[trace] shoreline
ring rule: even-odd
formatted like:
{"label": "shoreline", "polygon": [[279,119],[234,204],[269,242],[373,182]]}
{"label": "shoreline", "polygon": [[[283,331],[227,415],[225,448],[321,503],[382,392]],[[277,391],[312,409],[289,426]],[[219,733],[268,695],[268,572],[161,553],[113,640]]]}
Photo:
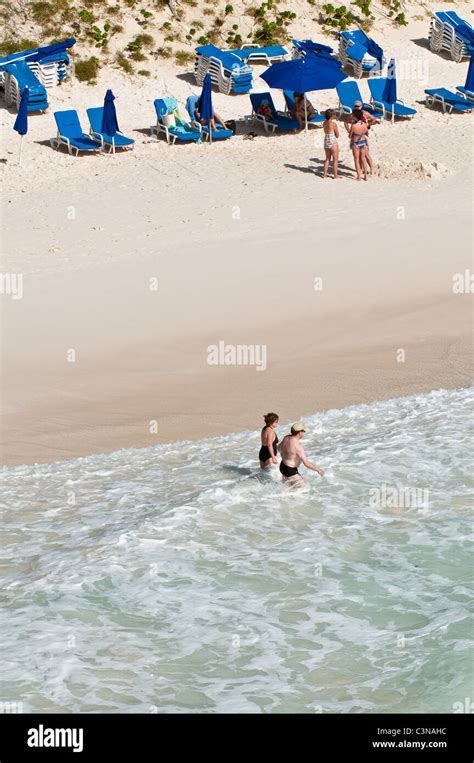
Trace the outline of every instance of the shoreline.
{"label": "shoreline", "polygon": [[[472,211],[470,204],[473,179],[467,147],[472,136],[471,116],[430,110],[420,102],[424,87],[451,86],[461,81],[461,66],[412,43],[412,38],[427,33],[424,22],[414,20],[406,30],[390,30],[386,39],[390,54],[405,61],[417,55],[427,79],[401,79],[400,96],[418,112],[413,120],[379,124],[370,131],[371,154],[384,173],[366,183],[354,182],[353,160],[345,134],[340,138],[342,183],[320,179],[324,153],[321,129],[294,135],[265,135],[262,131],[251,141],[242,134],[215,145],[169,146],[150,137],[148,130],[154,120],[153,99],[168,94],[183,102],[199,89],[169,64],[156,65],[156,77],[136,84],[114,69],[102,70],[96,88],[70,80],[51,92],[51,112],[32,118],[21,167],[17,166],[18,135],[11,129],[15,114],[3,110],[6,190],[3,201],[2,273],[23,275],[22,300],[1,293],[2,325],[1,346],[2,464],[46,463],[84,455],[258,428],[265,412],[276,409],[283,421],[298,420],[306,413],[447,388],[465,387],[471,383],[472,294],[453,292],[453,277],[471,271]],[[83,120],[86,107],[100,104],[106,86],[115,90],[120,127],[137,140],[134,150],[123,155],[74,157],[51,149],[47,140],[55,133],[53,110],[75,107]],[[267,368],[209,365],[206,348],[220,343],[266,348]],[[226,118],[240,118],[249,113],[250,98],[214,93],[216,109]],[[318,108],[335,107],[336,94],[330,90],[311,96]],[[258,78],[264,67],[254,67],[258,90],[267,87]],[[282,107],[282,93],[275,92],[276,107]],[[366,98],[368,87],[365,79],[358,82]],[[152,421],[157,421],[157,434],[149,434]],[[407,355],[403,363],[396,359],[400,349]]]}

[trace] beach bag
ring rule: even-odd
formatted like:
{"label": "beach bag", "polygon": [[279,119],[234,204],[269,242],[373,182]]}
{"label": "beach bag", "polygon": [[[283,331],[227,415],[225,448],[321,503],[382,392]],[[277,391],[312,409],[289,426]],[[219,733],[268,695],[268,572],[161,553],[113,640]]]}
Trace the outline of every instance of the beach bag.
{"label": "beach bag", "polygon": [[164,126],[169,127],[175,127],[176,125],[175,115],[171,113],[172,114],[167,114],[163,115],[162,120]]}
{"label": "beach bag", "polygon": [[227,129],[231,130],[234,136],[236,133],[236,121],[234,120],[226,120],[225,124],[226,124]]}

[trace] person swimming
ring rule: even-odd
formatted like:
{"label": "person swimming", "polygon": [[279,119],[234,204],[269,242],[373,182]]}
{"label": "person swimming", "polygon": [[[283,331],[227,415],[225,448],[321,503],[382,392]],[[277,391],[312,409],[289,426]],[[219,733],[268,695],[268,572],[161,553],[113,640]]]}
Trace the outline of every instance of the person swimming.
{"label": "person swimming", "polygon": [[304,450],[300,442],[307,430],[303,423],[299,422],[292,425],[290,434],[285,436],[280,444],[279,449],[282,459],[279,467],[283,483],[292,489],[305,487],[305,482],[298,469],[302,463],[309,470],[316,471],[322,478],[325,472],[306,458]]}
{"label": "person swimming", "polygon": [[278,464],[277,454],[278,438],[274,430],[279,422],[279,417],[276,413],[270,412],[264,416],[265,425],[262,429],[261,434],[261,442],[262,444],[259,453],[260,469],[266,469],[273,464]]}

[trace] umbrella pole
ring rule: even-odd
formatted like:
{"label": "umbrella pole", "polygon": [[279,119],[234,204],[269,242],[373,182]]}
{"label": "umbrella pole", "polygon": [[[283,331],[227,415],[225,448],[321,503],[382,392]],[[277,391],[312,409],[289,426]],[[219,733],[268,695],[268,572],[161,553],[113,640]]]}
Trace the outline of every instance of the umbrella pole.
{"label": "umbrella pole", "polygon": [[394,123],[394,103],[392,106],[392,126]]}
{"label": "umbrella pole", "polygon": [[22,158],[22,153],[23,135],[21,135],[20,138],[20,143],[19,158],[18,165],[21,166]]}
{"label": "umbrella pole", "polygon": [[115,138],[113,137],[112,144],[112,148],[114,156],[115,154]]}
{"label": "umbrella pole", "polygon": [[307,134],[308,130],[307,111],[307,106],[306,93],[304,93],[305,114],[305,134]]}
{"label": "umbrella pole", "polygon": [[209,141],[211,145],[212,143],[212,130],[211,123],[210,121],[208,126],[209,128]]}

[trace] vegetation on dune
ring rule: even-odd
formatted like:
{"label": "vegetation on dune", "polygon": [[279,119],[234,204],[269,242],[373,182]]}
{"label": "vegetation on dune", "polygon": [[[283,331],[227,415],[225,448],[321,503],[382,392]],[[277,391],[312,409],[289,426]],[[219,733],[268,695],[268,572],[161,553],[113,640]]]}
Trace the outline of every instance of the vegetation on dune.
{"label": "vegetation on dune", "polygon": [[99,58],[93,56],[88,59],[76,62],[74,68],[76,77],[80,81],[92,84],[97,78],[100,66]]}
{"label": "vegetation on dune", "polygon": [[[196,0],[81,0],[76,4],[70,0],[22,0],[25,6],[23,19],[34,23],[38,40],[27,39],[27,31],[21,36],[21,24],[17,29],[7,24],[11,15],[0,9],[0,18],[5,20],[4,38],[0,45],[0,56],[61,40],[73,35],[80,43],[73,52],[86,57],[76,63],[75,72],[79,80],[89,83],[95,81],[101,63],[111,61],[129,75],[150,76],[149,70],[133,65],[145,61],[151,56],[158,58],[173,58],[180,67],[192,65],[195,45],[214,44],[222,48],[233,49],[242,47],[245,42],[261,45],[286,44],[292,39],[292,25],[298,14],[284,7],[284,0],[257,0],[249,7],[240,0],[200,0],[198,10],[193,12],[198,5]],[[373,23],[372,0],[353,0],[344,5],[337,5],[329,0],[307,0],[306,15],[311,14],[310,6],[319,10],[318,21],[324,32],[331,35],[358,26],[368,32]],[[386,16],[399,26],[407,23],[400,0],[380,0]],[[131,23],[134,33],[125,34]],[[94,48],[97,55],[89,55]],[[307,36],[312,36],[309,28]]]}

